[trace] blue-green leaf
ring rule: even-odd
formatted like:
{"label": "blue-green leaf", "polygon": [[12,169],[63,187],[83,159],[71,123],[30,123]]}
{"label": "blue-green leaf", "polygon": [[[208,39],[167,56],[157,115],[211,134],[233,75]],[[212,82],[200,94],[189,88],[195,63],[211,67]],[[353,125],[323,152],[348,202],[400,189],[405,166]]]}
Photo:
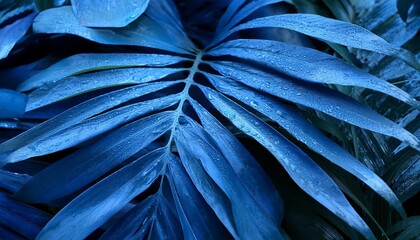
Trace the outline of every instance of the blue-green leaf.
{"label": "blue-green leaf", "polygon": [[410,8],[416,0],[397,0],[397,5],[398,11],[400,16],[403,21],[407,21],[408,13]]}
{"label": "blue-green leaf", "polygon": [[[186,117],[177,129],[175,137],[176,143],[181,155],[182,160],[184,165],[189,165],[191,161],[198,161],[215,182],[225,193],[229,199],[235,227],[240,238],[259,239],[283,239],[277,224],[270,217],[257,203],[253,195],[245,188],[236,175],[226,159],[218,150],[212,138],[192,119]],[[185,158],[185,152],[188,152],[189,158]],[[191,176],[190,170],[186,167],[187,171]],[[197,179],[192,180],[197,182]]]}
{"label": "blue-green leaf", "polygon": [[[130,210],[110,227],[100,239],[119,239],[123,240],[136,239],[190,239],[187,237],[183,236],[182,228],[175,208],[176,208],[173,197],[173,190],[167,180],[167,168],[165,168],[164,176],[160,179],[160,186],[158,192],[151,196],[150,196]],[[165,163],[168,163],[172,157],[165,149]]]}
{"label": "blue-green leaf", "polygon": [[[90,28],[80,25],[73,13],[71,7],[66,6],[64,7],[49,9],[42,12],[35,18],[33,26],[34,31],[38,33],[54,33],[71,34],[79,36],[99,43],[113,45],[125,45],[149,47],[175,52],[188,54],[193,46],[189,45],[189,40],[178,36],[174,38],[175,35],[171,35],[162,27],[157,23],[148,17],[143,15],[138,19],[124,28],[104,29]],[[51,24],[52,21],[56,24]]]}
{"label": "blue-green leaf", "polygon": [[39,87],[47,83],[54,82],[63,78],[83,73],[109,69],[135,67],[141,67],[145,66],[152,67],[158,67],[175,64],[188,59],[176,56],[157,54],[122,53],[90,54],[80,54],[71,56],[60,61],[52,65],[48,68],[42,71],[21,83],[17,90],[22,91],[28,91]]}
{"label": "blue-green leaf", "polygon": [[396,240],[400,240],[417,239],[420,235],[420,217],[418,216],[415,216],[408,218],[401,221],[396,224],[389,229],[387,233],[390,235],[401,231],[403,231],[397,235],[399,236],[394,239]]}
{"label": "blue-green leaf", "polygon": [[178,38],[183,39],[185,45],[191,46],[191,49],[200,50],[191,40],[184,28],[184,25],[182,21],[175,2],[173,1],[150,1],[147,9],[146,10],[145,14],[156,22],[167,31],[172,35],[172,38]]}
{"label": "blue-green leaf", "polygon": [[24,94],[16,92],[11,90],[5,89],[0,89],[0,118],[13,118],[22,116],[25,112],[25,110],[27,102],[27,96]]}
{"label": "blue-green leaf", "polygon": [[[50,216],[34,207],[29,206],[19,202],[12,198],[0,192],[0,225],[8,228],[12,230],[21,235],[21,239],[34,239],[44,226],[50,219]],[[2,231],[0,229],[0,237],[3,239],[8,239],[2,235]]]}
{"label": "blue-green leaf", "polygon": [[177,208],[177,212],[184,232],[184,239],[194,239],[198,240],[203,239],[212,239],[216,240],[221,239],[226,239],[227,233],[224,227],[199,193],[191,180],[188,176],[180,162],[180,159],[173,156],[170,159],[169,172],[169,176],[168,178],[173,194],[174,201]]}
{"label": "blue-green leaf", "polygon": [[25,146],[18,149],[8,156],[9,159],[13,159],[13,161],[19,161],[33,157],[45,155],[67,149],[89,140],[108,131],[119,127],[125,124],[149,113],[169,107],[176,104],[179,100],[179,94],[177,94],[142,102],[128,105],[85,120],[60,131],[32,141]]}
{"label": "blue-green leaf", "polygon": [[303,81],[285,76],[274,75],[241,63],[225,62],[220,61],[218,62],[210,62],[209,64],[223,75],[253,88],[306,107],[312,108],[346,122],[375,132],[394,137],[409,144],[416,149],[420,149],[420,144],[418,139],[412,134],[400,126],[349,97],[334,90],[325,87],[321,85]]}
{"label": "blue-green leaf", "polygon": [[217,145],[221,154],[223,154],[237,176],[239,180],[253,197],[261,209],[265,210],[265,212],[277,225],[281,225],[282,217],[284,213],[283,204],[280,196],[273,184],[256,160],[240,142],[214,117],[196,101],[190,100],[199,117],[204,129],[210,134]]}
{"label": "blue-green leaf", "polygon": [[101,237],[100,240],[112,240],[116,239],[123,240],[129,240],[138,230],[139,226],[142,226],[142,228],[146,228],[150,226],[151,220],[148,216],[152,215],[157,200],[157,196],[150,196],[130,210],[110,227]]}
{"label": "blue-green leaf", "polygon": [[123,89],[99,96],[89,100],[69,109],[53,118],[46,121],[1,144],[0,145],[0,156],[4,157],[0,159],[0,165],[3,165],[9,162],[17,162],[10,158],[6,161],[4,156],[8,155],[20,148],[34,141],[41,139],[45,139],[49,136],[74,125],[81,122],[86,119],[131,100],[176,84],[178,82],[160,82],[158,83],[150,83],[146,85],[140,85]]}
{"label": "blue-green leaf", "polygon": [[300,149],[260,119],[233,102],[212,89],[205,87],[199,87],[214,106],[237,127],[245,133],[256,140],[271,152],[282,165],[291,177],[302,189],[332,212],[369,239],[376,239],[370,229],[349,203],[338,187],[330,177],[310,158]]}
{"label": "blue-green leaf", "polygon": [[83,239],[104,223],[126,204],[149,187],[163,171],[167,156],[165,150],[156,150],[133,162],[107,177],[84,192],[76,198],[60,211],[45,227],[39,234],[36,239]]}
{"label": "blue-green leaf", "polygon": [[[285,0],[262,0],[258,1],[251,1],[248,3],[241,9],[236,12],[227,23],[221,22],[220,22],[218,28],[219,26],[224,30],[216,30],[216,32],[220,32],[221,33],[232,28],[234,26],[239,23],[254,12],[259,9],[263,7],[271,4],[283,2]],[[236,4],[243,2],[247,2],[245,1],[233,1],[229,7],[232,5],[238,5]],[[220,25],[223,24],[225,25]]]}
{"label": "blue-green leaf", "polygon": [[173,112],[162,112],[136,121],[115,130],[99,140],[67,156],[38,173],[19,190],[14,196],[28,202],[48,202],[63,197],[76,191],[98,178],[148,145],[166,132],[171,127],[173,120]]}
{"label": "blue-green leaf", "polygon": [[22,174],[11,172],[4,170],[0,170],[0,188],[9,192],[14,193],[20,189],[23,184],[27,182],[30,178],[30,176],[26,174]]}
{"label": "blue-green leaf", "polygon": [[77,0],[71,0],[72,5],[74,13],[79,22],[84,26],[89,27],[124,27],[138,18],[145,10],[149,2],[149,0]]}
{"label": "blue-green leaf", "polygon": [[67,77],[43,86],[28,94],[28,98],[27,111],[42,107],[55,102],[62,100],[88,92],[103,88],[127,85],[148,83],[178,72],[183,69],[171,68],[127,68],[125,69],[115,69]]}
{"label": "blue-green leaf", "polygon": [[230,2],[230,3],[227,7],[226,11],[224,11],[224,12],[218,23],[216,30],[216,32],[220,32],[229,22],[239,9],[246,1],[244,0],[234,0]]}
{"label": "blue-green leaf", "polygon": [[7,57],[9,53],[17,42],[23,37],[31,25],[36,14],[37,13],[31,13],[15,21],[10,24],[0,28],[0,60]]}
{"label": "blue-green leaf", "polygon": [[413,54],[406,50],[395,46],[387,42],[383,39],[368,30],[353,24],[311,14],[281,14],[283,15],[278,15],[259,18],[240,25],[225,33],[218,36],[213,42],[213,44],[217,44],[231,34],[237,31],[248,29],[270,27],[284,28],[299,32],[322,40],[347,46],[376,52],[402,59],[408,64],[416,69],[420,70],[420,65],[415,58]]}
{"label": "blue-green leaf", "polygon": [[216,214],[220,220],[233,237],[237,239],[239,238],[231,208],[231,204],[229,199],[225,192],[221,189],[209,175],[199,161],[195,161],[195,158],[191,151],[184,150],[183,145],[177,144],[177,148],[180,154],[181,159],[187,159],[181,162],[183,165],[195,186],[200,193],[208,204],[213,210]]}
{"label": "blue-green leaf", "polygon": [[[377,175],[349,153],[337,144],[327,137],[317,128],[307,120],[295,109],[283,103],[272,97],[257,92],[235,82],[216,75],[207,75],[207,77],[216,88],[216,89],[225,94],[233,97],[255,109],[279,124],[283,128],[299,141],[303,143],[310,148],[333,163],[347,171],[355,176],[370,187],[385,199],[399,212],[401,216],[406,216],[404,209],[397,197],[387,184]],[[260,104],[255,104],[257,102]]]}
{"label": "blue-green leaf", "polygon": [[361,87],[381,92],[399,99],[416,107],[420,107],[420,104],[411,96],[394,85],[367,73],[337,58],[313,49],[298,46],[294,46],[277,41],[265,40],[250,40],[235,40],[227,42],[208,52],[209,55],[216,56],[228,55],[248,60],[268,67],[285,74],[307,81],[326,84]]}
{"label": "blue-green leaf", "polygon": [[45,10],[50,8],[59,7],[63,6],[64,5],[69,3],[69,0],[34,0],[34,2],[36,6],[39,11]]}

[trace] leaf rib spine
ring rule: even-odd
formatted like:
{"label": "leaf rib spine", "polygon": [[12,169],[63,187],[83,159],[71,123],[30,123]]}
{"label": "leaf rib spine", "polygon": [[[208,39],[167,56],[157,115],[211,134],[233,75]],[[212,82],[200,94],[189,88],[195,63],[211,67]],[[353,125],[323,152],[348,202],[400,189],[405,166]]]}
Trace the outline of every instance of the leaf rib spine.
{"label": "leaf rib spine", "polygon": [[199,72],[199,68],[198,67],[204,54],[203,51],[198,51],[192,67],[191,66],[190,71],[186,79],[184,80],[186,85],[185,86],[181,94],[180,101],[174,113],[174,119],[171,130],[171,134],[168,141],[167,145],[165,146],[168,152],[169,152],[171,148],[170,147],[173,141],[174,135],[175,130],[179,124],[179,119],[183,113],[183,107],[185,102],[189,97],[189,90],[191,86],[195,83],[194,81],[194,77],[197,72]]}

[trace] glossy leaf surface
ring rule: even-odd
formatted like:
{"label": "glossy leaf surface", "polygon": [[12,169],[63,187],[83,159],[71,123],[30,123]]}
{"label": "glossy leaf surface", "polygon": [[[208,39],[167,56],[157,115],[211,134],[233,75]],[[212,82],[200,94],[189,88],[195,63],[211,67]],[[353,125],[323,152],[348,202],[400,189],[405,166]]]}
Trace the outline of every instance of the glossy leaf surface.
{"label": "glossy leaf surface", "polygon": [[71,0],[71,1],[75,15],[78,20],[83,26],[90,27],[124,27],[130,23],[135,20],[144,12],[147,7],[149,0],[125,0],[121,1],[111,0],[102,1],[78,0]]}

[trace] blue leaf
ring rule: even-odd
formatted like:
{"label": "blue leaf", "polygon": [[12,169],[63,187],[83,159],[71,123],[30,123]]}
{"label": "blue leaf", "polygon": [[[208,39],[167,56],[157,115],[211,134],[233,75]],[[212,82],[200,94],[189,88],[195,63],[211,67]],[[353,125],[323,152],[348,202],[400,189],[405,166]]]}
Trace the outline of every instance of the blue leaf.
{"label": "blue leaf", "polygon": [[408,200],[416,195],[420,190],[420,181],[412,181],[415,179],[420,179],[420,154],[414,154],[414,156],[407,159],[407,160],[394,157],[398,160],[394,168],[392,181],[391,183],[396,192],[402,201]]}
{"label": "blue leaf", "polygon": [[229,22],[232,18],[237,12],[242,5],[247,1],[243,0],[232,0],[225,11],[224,12],[218,24],[215,32],[219,33]]}
{"label": "blue leaf", "polygon": [[169,177],[168,177],[171,187],[178,214],[183,228],[184,235],[184,239],[194,239],[198,240],[203,239],[226,239],[227,233],[224,227],[202,197],[180,163],[180,159],[173,156],[170,158],[169,173]]}
{"label": "blue leaf", "polygon": [[0,169],[0,188],[1,188],[12,193],[14,193],[20,189],[22,185],[26,183],[30,178],[30,176],[29,175],[16,173],[3,170]]}
{"label": "blue leaf", "polygon": [[22,116],[25,112],[26,105],[27,101],[27,97],[25,94],[19,93],[11,90],[5,89],[1,89],[0,87],[0,118],[13,118]]}
{"label": "blue leaf", "polygon": [[[257,10],[265,6],[276,3],[284,2],[284,0],[261,0],[257,1],[251,1],[248,3],[241,9],[235,13],[233,17],[228,21],[230,22],[225,23],[220,22],[218,27],[222,27],[222,30],[216,30],[216,32],[218,32],[222,33],[228,30],[229,30]],[[247,2],[245,1],[232,1],[231,5],[237,4],[237,2]],[[225,13],[229,12],[227,10]],[[225,25],[220,25],[223,24]]]}
{"label": "blue leaf", "polygon": [[36,6],[39,11],[45,10],[50,8],[59,7],[63,6],[64,5],[69,1],[67,0],[34,0],[34,2]]}
{"label": "blue leaf", "polygon": [[215,145],[214,140],[196,123],[191,118],[184,117],[176,131],[175,140],[183,163],[196,185],[200,184],[198,183],[188,166],[193,161],[198,161],[213,180],[225,193],[229,199],[235,227],[238,233],[239,238],[260,239],[283,239],[277,224],[268,215],[265,211],[258,206],[255,199],[242,184],[224,156],[220,153]]}
{"label": "blue leaf", "polygon": [[224,156],[241,182],[247,190],[254,198],[260,208],[264,210],[267,215],[269,215],[273,222],[278,225],[281,225],[282,217],[284,213],[283,204],[280,196],[275,187],[257,161],[239,141],[215,118],[197,102],[190,100],[199,117],[204,129],[210,134],[217,145],[219,150]]}
{"label": "blue leaf", "polygon": [[256,140],[271,152],[282,165],[291,177],[298,185],[301,188],[321,204],[362,234],[368,239],[376,239],[370,229],[349,203],[338,187],[330,177],[310,158],[300,149],[264,122],[257,117],[217,92],[207,87],[199,87],[214,106],[237,127],[245,133]]}
{"label": "blue leaf", "polygon": [[146,15],[158,23],[162,27],[164,28],[173,35],[177,38],[182,38],[185,42],[184,44],[191,46],[191,49],[199,50],[191,40],[184,28],[181,18],[179,14],[178,9],[174,1],[170,1],[164,0],[166,1],[151,1],[145,13]]}
{"label": "blue leaf", "polygon": [[150,196],[137,205],[114,223],[100,238],[102,240],[112,240],[116,239],[123,240],[129,240],[138,230],[140,225],[141,227],[146,228],[150,226],[152,219],[147,216],[153,215],[153,211],[156,205],[157,197],[155,196]]}
{"label": "blue leaf", "polygon": [[416,0],[397,0],[397,6],[399,14],[402,20],[406,22],[408,17],[408,13],[410,8]]}
{"label": "blue leaf", "polygon": [[[189,239],[182,236],[181,226],[175,210],[176,206],[172,197],[172,191],[165,177],[160,178],[160,187],[157,193],[147,198],[129,211],[109,228],[101,238],[101,240],[108,239]],[[169,155],[164,155],[170,158],[173,158]],[[171,160],[167,159],[166,163]],[[170,154],[167,151],[166,154]]]}
{"label": "blue leaf", "polygon": [[122,54],[114,53],[108,53],[106,54],[80,54],[71,56],[56,63],[21,83],[17,90],[22,91],[28,91],[39,87],[47,83],[54,82],[63,78],[83,73],[96,71],[100,70],[120,68],[149,66],[147,67],[159,67],[178,63],[188,59],[181,57],[158,54],[148,54],[126,53]]}
{"label": "blue leaf", "polygon": [[16,20],[0,29],[0,36],[2,36],[0,39],[0,59],[6,58],[14,46],[25,34],[31,25],[36,14],[37,13],[30,13],[23,17]]}
{"label": "blue leaf", "polygon": [[[54,33],[71,34],[79,36],[99,43],[113,45],[127,45],[147,47],[160,49],[173,52],[188,54],[193,47],[187,44],[189,41],[183,38],[175,37],[147,16],[143,15],[131,24],[124,28],[104,29],[88,28],[79,24],[72,11],[71,7],[66,6],[64,7],[49,9],[42,12],[35,18],[33,26],[34,31],[38,33]],[[51,24],[52,21],[56,24]]]}
{"label": "blue leaf", "polygon": [[27,240],[27,238],[23,236],[22,236],[15,232],[5,227],[2,227],[0,224],[0,239],[17,240]]}
{"label": "blue leaf", "polygon": [[172,74],[182,71],[182,69],[176,68],[126,68],[122,69],[115,69],[67,77],[45,85],[28,94],[28,100],[27,109],[28,111],[45,106],[49,104],[75,96],[88,92],[103,88],[128,85],[148,83],[165,77]]}
{"label": "blue leaf", "polygon": [[[413,148],[420,149],[420,144],[418,139],[412,134],[400,126],[345,95],[333,90],[320,85],[282,76],[272,74],[256,69],[244,64],[229,62],[210,62],[209,64],[223,75],[253,88],[306,107],[312,108],[346,122],[375,132],[394,137],[412,146]],[[258,102],[253,103],[258,105]]]}
{"label": "blue leaf", "polygon": [[150,83],[146,85],[140,85],[123,89],[99,96],[89,100],[69,109],[55,117],[48,120],[26,131],[12,139],[1,144],[0,145],[0,156],[4,157],[0,159],[0,165],[3,165],[9,162],[16,162],[12,159],[5,160],[4,156],[6,156],[30,143],[39,139],[46,138],[51,135],[76,124],[86,119],[131,100],[176,84],[176,82],[160,82],[158,83]]}
{"label": "blue leaf", "polygon": [[15,195],[16,197],[28,202],[48,202],[63,197],[76,191],[98,178],[148,145],[166,132],[172,125],[174,112],[162,112],[136,121],[115,130],[99,140],[67,156],[33,176]]}
{"label": "blue leaf", "polygon": [[231,34],[238,31],[248,29],[269,27],[284,28],[299,32],[322,40],[347,46],[371,51],[393,56],[402,60],[411,66],[419,70],[420,70],[420,65],[415,58],[413,54],[406,50],[392,45],[368,30],[353,24],[311,14],[283,14],[281,15],[271,16],[255,19],[240,25],[214,39],[212,45],[217,44]]}
{"label": "blue leaf", "polygon": [[186,159],[182,161],[182,162],[187,172],[198,191],[199,191],[206,201],[216,214],[220,220],[228,230],[233,237],[237,239],[239,238],[235,225],[235,221],[232,214],[231,204],[229,199],[223,191],[208,174],[203,167],[198,161],[194,161],[195,158],[190,151],[184,150],[182,145],[177,144],[177,148],[180,154],[181,159]]}
{"label": "blue leaf", "polygon": [[[182,228],[179,221],[179,218],[176,211],[176,207],[174,201],[171,187],[168,183],[166,177],[161,178],[161,185],[159,190],[157,194],[159,198],[158,199],[158,204],[155,209],[154,214],[151,218],[154,220],[147,237],[149,239],[183,239],[183,235]],[[132,239],[144,239],[136,234]],[[146,230],[142,228],[138,232]]]}
{"label": "blue leaf", "polygon": [[74,13],[79,22],[84,26],[89,27],[124,27],[126,26],[135,20],[144,12],[147,7],[149,0],[77,0],[71,0],[72,5]]}
{"label": "blue leaf", "polygon": [[389,229],[387,233],[390,234],[394,234],[400,232],[394,240],[398,240],[417,239],[420,234],[420,217],[418,216],[413,216],[411,217],[403,220],[397,223]]}
{"label": "blue leaf", "polygon": [[234,40],[223,44],[207,53],[213,56],[219,56],[228,55],[237,57],[261,64],[285,74],[307,81],[326,84],[333,84],[347,86],[355,86],[369,89],[381,92],[399,99],[416,107],[420,107],[419,103],[407,93],[403,91],[394,85],[367,73],[337,58],[321,52],[308,48],[289,45],[278,41],[262,40]]}
{"label": "blue leaf", "polygon": [[154,111],[164,109],[174,105],[178,102],[180,98],[179,94],[176,94],[147,101],[128,105],[105,113],[86,120],[50,135],[32,141],[24,147],[18,149],[8,156],[9,159],[13,159],[13,161],[19,161],[33,157],[45,155],[49,154],[70,148],[87,141],[108,131],[119,127],[127,123]]}
{"label": "blue leaf", "polygon": [[83,239],[104,223],[126,204],[149,187],[163,171],[166,160],[166,152],[162,150],[156,150],[124,167],[88,189],[76,198],[60,211],[43,229],[36,238],[39,239]]}
{"label": "blue leaf", "polygon": [[0,192],[0,225],[1,225],[13,230],[23,236],[27,238],[32,239],[36,237],[46,223],[49,221],[50,217],[46,214],[42,212],[37,209],[23,204],[7,196]]}
{"label": "blue leaf", "polygon": [[[274,98],[257,92],[252,90],[247,87],[215,75],[207,75],[208,78],[218,91],[231,96],[250,106],[276,122],[283,128],[299,141],[303,143],[314,151],[338,166],[352,174],[370,187],[387,201],[399,212],[401,216],[405,217],[406,215],[401,203],[397,197],[387,184],[377,175],[349,153],[337,144],[327,137],[317,128],[307,120],[295,109],[287,105],[282,103]],[[255,102],[259,103],[257,106]]]}

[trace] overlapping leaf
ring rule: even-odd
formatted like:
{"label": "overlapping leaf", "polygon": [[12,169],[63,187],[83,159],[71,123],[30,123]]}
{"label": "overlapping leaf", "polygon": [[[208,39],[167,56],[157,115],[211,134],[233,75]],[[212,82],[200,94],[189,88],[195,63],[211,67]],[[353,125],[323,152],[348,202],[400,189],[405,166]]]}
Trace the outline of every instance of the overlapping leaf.
{"label": "overlapping leaf", "polygon": [[125,27],[130,23],[135,20],[144,12],[148,5],[149,0],[131,0],[117,1],[113,0],[99,1],[73,0],[71,1],[74,13],[79,22],[84,26],[89,27]]}
{"label": "overlapping leaf", "polygon": [[15,45],[25,34],[31,26],[34,18],[37,12],[33,5],[30,1],[17,1],[14,3],[9,3],[8,6],[12,8],[0,7],[0,35],[2,36],[0,39],[0,60],[6,58],[12,49]]}
{"label": "overlapping leaf", "polygon": [[0,118],[11,118],[18,117],[22,116],[25,112],[25,110],[27,102],[27,96],[18,92],[6,89],[0,89]]}

